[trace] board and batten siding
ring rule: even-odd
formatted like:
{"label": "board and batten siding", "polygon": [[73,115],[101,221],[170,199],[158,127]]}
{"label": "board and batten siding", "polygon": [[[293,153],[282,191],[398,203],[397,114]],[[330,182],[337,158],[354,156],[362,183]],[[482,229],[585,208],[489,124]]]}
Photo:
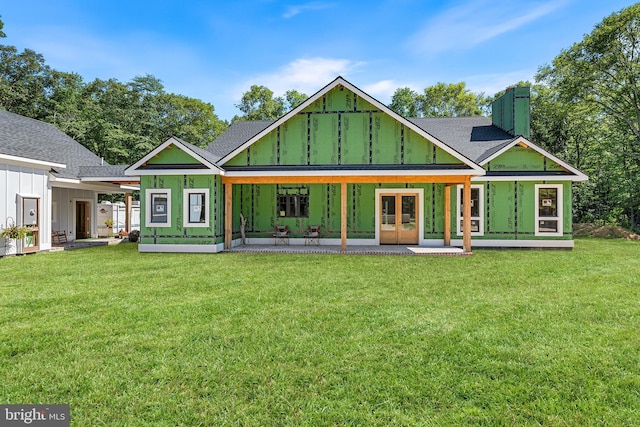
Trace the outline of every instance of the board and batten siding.
{"label": "board and batten siding", "polygon": [[52,231],[65,231],[69,241],[76,239],[75,232],[75,201],[86,201],[90,202],[90,211],[91,215],[90,224],[90,232],[92,237],[97,237],[97,193],[93,191],[80,189],[57,187],[52,187],[52,194],[51,227]]}
{"label": "board and batten siding", "polygon": [[[49,219],[51,215],[51,192],[48,188],[48,174],[46,170],[25,166],[2,163],[0,163],[0,228],[5,228],[10,217],[16,224],[20,224],[20,220],[18,217],[18,196],[37,196],[40,200],[39,216],[40,234],[40,250],[49,250],[51,247],[51,229]],[[3,252],[5,243],[4,239],[0,239],[0,246]]]}

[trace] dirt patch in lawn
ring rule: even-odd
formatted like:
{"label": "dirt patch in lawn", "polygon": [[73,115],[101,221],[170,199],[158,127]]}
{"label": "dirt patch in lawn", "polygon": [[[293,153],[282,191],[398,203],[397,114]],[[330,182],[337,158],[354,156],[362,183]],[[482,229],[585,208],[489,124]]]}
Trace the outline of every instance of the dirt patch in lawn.
{"label": "dirt patch in lawn", "polygon": [[616,226],[598,226],[593,224],[583,223],[573,224],[574,236],[588,236],[600,238],[622,238],[630,240],[640,240],[640,235],[633,232],[622,227]]}

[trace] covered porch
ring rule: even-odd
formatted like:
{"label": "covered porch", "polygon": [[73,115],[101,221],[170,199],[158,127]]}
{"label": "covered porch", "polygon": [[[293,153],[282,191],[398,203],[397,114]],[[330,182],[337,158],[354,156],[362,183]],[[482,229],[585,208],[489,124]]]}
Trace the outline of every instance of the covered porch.
{"label": "covered porch", "polygon": [[[233,218],[241,213],[234,211],[233,200],[233,185],[250,184],[299,185],[320,184],[340,185],[340,244],[336,245],[332,242],[309,249],[305,252],[314,251],[348,253],[358,251],[365,254],[372,246],[378,253],[387,252],[412,254],[420,252],[428,253],[424,244],[406,244],[402,241],[397,244],[380,244],[378,225],[376,231],[376,239],[365,245],[347,245],[347,238],[349,233],[347,216],[348,208],[348,199],[347,184],[388,184],[397,185],[399,191],[405,188],[407,184],[444,184],[443,217],[444,231],[441,245],[429,245],[432,249],[431,253],[442,253],[443,248],[452,254],[468,254],[472,253],[471,242],[471,178],[478,173],[471,170],[460,171],[454,175],[451,170],[441,170],[433,174],[399,174],[395,171],[380,171],[376,174],[364,175],[354,175],[352,170],[348,173],[325,175],[317,172],[308,175],[290,174],[269,174],[256,172],[227,172],[221,177],[224,188],[224,249],[228,251],[243,251],[238,247],[233,247]],[[461,184],[464,191],[462,215],[463,229],[462,248],[451,248],[451,188]],[[265,252],[258,247],[271,245],[244,245],[244,251]],[[293,246],[287,246],[289,251],[304,251]],[[378,207],[376,207],[376,224],[379,224],[379,219]],[[276,249],[274,243],[272,252],[282,252],[286,249]],[[418,241],[423,241],[423,235]]]}

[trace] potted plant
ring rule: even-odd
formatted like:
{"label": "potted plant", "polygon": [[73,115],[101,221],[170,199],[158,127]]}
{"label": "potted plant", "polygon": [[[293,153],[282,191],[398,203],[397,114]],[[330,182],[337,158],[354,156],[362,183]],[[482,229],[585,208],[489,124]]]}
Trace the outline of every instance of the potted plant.
{"label": "potted plant", "polygon": [[137,230],[132,230],[129,234],[129,241],[132,242],[138,242],[140,234],[141,233]]}
{"label": "potted plant", "polygon": [[17,252],[17,248],[16,241],[24,239],[29,233],[30,229],[26,227],[16,225],[14,221],[10,217],[7,221],[7,227],[0,231],[0,238],[5,238],[5,255],[15,255]]}

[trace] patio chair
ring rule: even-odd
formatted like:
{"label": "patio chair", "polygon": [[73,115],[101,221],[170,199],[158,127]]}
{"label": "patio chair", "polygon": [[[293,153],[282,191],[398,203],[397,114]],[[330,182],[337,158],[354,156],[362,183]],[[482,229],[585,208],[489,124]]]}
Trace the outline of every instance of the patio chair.
{"label": "patio chair", "polygon": [[62,244],[67,243],[67,241],[66,230],[64,231],[53,231],[52,234],[52,244],[58,244],[58,245]]}
{"label": "patio chair", "polygon": [[304,235],[305,241],[305,245],[310,245],[314,244],[319,246],[320,228],[320,226],[309,225]]}
{"label": "patio chair", "polygon": [[284,225],[276,225],[273,237],[275,238],[275,245],[282,244],[289,245],[289,230],[288,226]]}

